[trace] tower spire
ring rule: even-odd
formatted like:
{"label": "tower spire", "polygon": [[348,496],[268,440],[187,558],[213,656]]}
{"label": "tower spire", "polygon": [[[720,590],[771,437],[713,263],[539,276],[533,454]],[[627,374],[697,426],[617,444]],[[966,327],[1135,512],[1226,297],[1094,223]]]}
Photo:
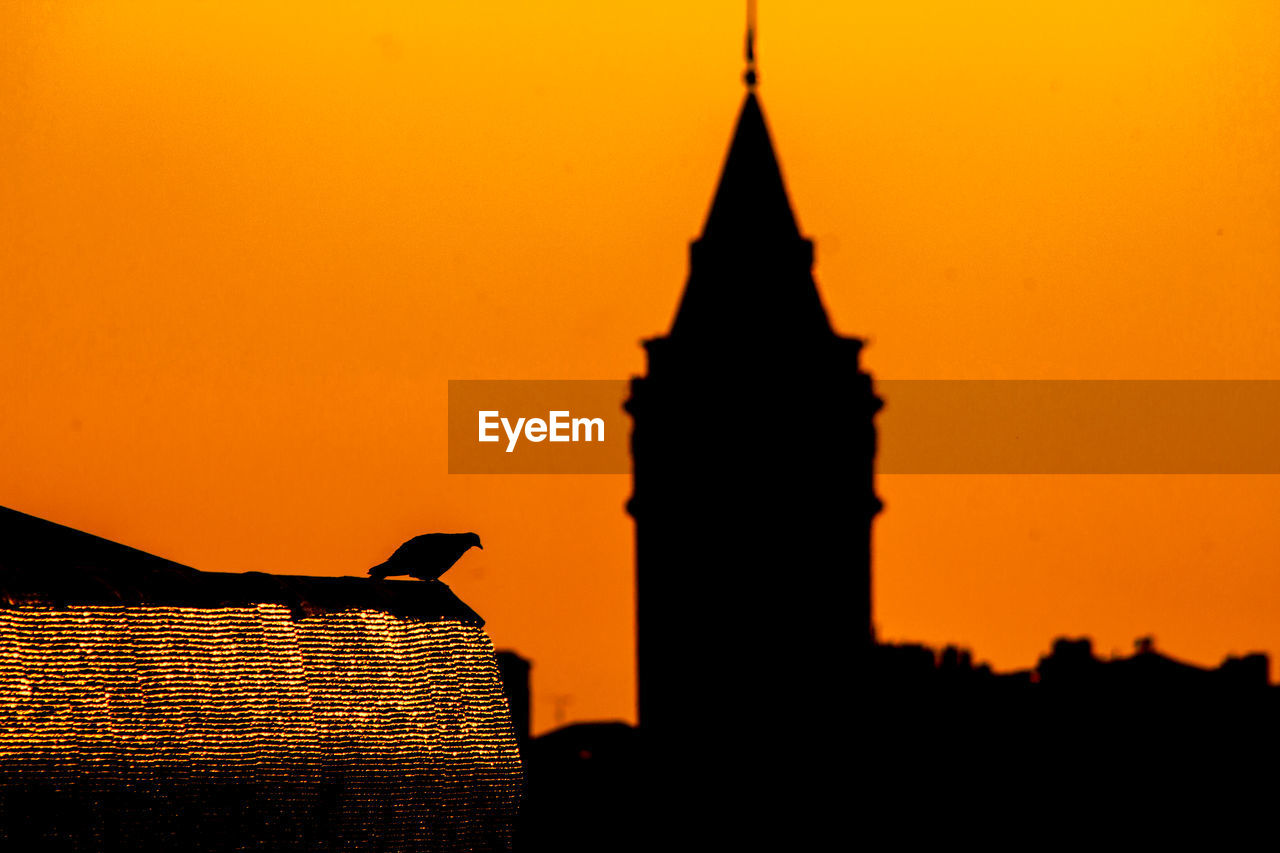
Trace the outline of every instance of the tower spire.
{"label": "tower spire", "polygon": [[754,90],[757,82],[757,75],[754,44],[756,31],[756,5],[755,0],[747,0],[747,22],[745,47],[746,69],[744,76],[744,80],[749,89]]}

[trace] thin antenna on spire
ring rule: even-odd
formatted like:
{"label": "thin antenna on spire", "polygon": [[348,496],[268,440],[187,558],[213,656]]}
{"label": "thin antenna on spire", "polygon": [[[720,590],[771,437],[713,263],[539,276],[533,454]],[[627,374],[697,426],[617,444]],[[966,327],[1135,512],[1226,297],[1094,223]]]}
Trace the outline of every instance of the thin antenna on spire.
{"label": "thin antenna on spire", "polygon": [[747,0],[747,14],[746,47],[745,51],[747,67],[744,77],[747,87],[753,90],[757,82],[757,77],[755,53],[756,15],[756,5],[755,0]]}

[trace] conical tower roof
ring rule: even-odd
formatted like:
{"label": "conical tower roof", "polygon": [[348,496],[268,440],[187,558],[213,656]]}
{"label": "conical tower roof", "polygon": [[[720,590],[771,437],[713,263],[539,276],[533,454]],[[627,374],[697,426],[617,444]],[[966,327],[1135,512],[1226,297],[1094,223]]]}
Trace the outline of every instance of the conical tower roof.
{"label": "conical tower roof", "polygon": [[709,242],[749,240],[794,241],[800,238],[800,232],[792,210],[773,145],[756,93],[750,90],[744,101],[711,207],[700,239]]}
{"label": "conical tower roof", "polygon": [[727,336],[764,335],[777,342],[800,345],[831,337],[831,328],[812,276],[813,250],[811,242],[801,236],[759,100],[749,77],[750,88],[743,103],[701,237],[692,244],[690,276],[670,333],[673,338],[721,339]]}

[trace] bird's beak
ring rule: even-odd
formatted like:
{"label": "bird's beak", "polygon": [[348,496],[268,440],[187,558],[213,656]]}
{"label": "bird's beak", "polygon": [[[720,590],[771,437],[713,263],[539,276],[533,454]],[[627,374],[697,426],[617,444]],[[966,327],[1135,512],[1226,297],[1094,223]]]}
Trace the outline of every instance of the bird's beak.
{"label": "bird's beak", "polygon": [[477,547],[482,550],[484,549],[484,546],[482,544],[478,543],[477,542]]}

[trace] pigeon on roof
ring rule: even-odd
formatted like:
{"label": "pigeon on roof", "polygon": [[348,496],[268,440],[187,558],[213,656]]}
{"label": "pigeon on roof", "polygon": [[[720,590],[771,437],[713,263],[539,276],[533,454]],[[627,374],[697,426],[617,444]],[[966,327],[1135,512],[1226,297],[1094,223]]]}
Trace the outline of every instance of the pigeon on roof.
{"label": "pigeon on roof", "polygon": [[416,620],[453,621],[482,628],[485,620],[441,582],[368,584],[355,577],[320,577],[249,572],[205,572],[84,532],[0,506],[0,626],[10,607],[65,607],[86,605],[221,608],[260,604],[280,604],[289,608],[294,619],[355,609],[369,609]]}
{"label": "pigeon on roof", "polygon": [[405,575],[424,580],[435,580],[447,571],[468,550],[473,546],[484,550],[479,537],[475,532],[462,533],[434,533],[417,536],[400,545],[388,560],[369,569],[369,575],[376,579],[399,575]]}

